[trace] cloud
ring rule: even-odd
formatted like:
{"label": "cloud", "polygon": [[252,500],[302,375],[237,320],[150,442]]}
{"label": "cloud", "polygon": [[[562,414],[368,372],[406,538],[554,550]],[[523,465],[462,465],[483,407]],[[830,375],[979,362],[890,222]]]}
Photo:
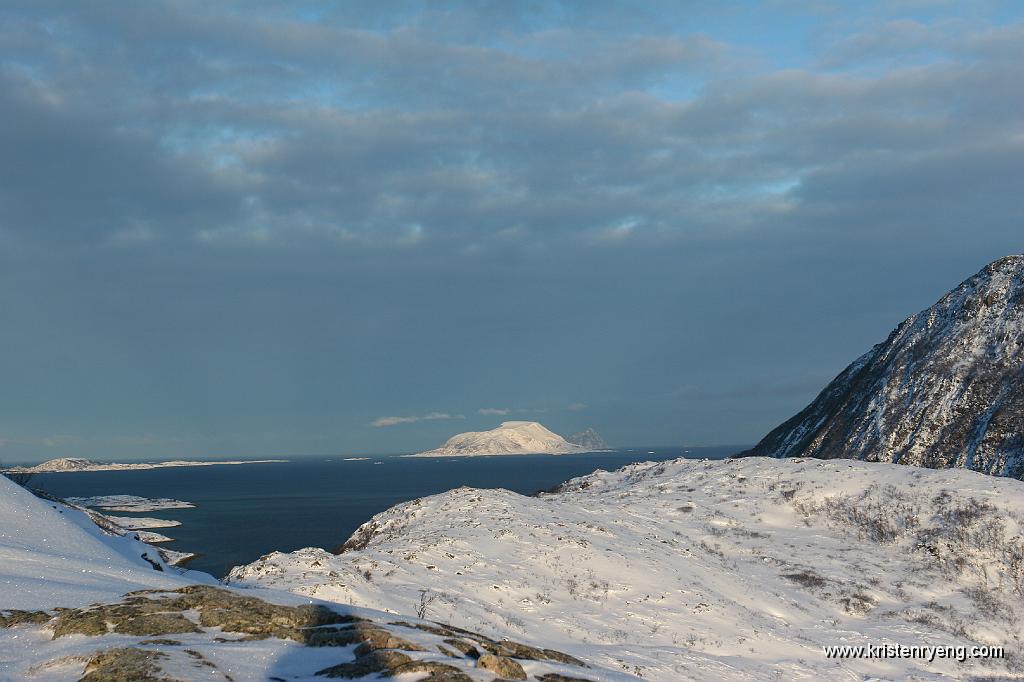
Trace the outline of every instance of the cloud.
{"label": "cloud", "polygon": [[571,411],[581,411],[587,409],[588,405],[584,403],[580,402],[575,402],[568,405],[567,409]]}
{"label": "cloud", "polygon": [[513,410],[506,408],[481,408],[477,410],[478,414],[483,415],[489,415],[502,416],[510,414]]}
{"label": "cloud", "polygon": [[[413,429],[366,429],[367,414],[389,414],[398,397],[411,415],[427,415],[435,404],[527,404],[568,387],[621,406],[606,427],[638,442],[675,442],[677,429],[704,441],[754,439],[801,405],[737,390],[708,407],[682,396],[639,407],[639,395],[664,395],[679,385],[784,387],[790,376],[831,376],[901,321],[993,258],[1018,250],[1024,153],[1020,124],[1022,8],[914,9],[915,3],[836,3],[819,12],[788,1],[754,6],[742,17],[718,3],[649,2],[642,13],[621,2],[560,3],[557,10],[527,11],[518,3],[351,3],[314,10],[264,1],[242,11],[231,3],[46,3],[12,0],[0,12],[0,300],[1,428],[19,427],[5,453],[31,457],[47,433],[82,433],[76,452],[105,457],[221,451],[323,451],[322,433],[341,445],[383,451],[415,446]],[[133,446],[116,439],[126,423],[141,433],[188,434],[184,442]],[[425,417],[385,416],[376,427],[417,422]],[[735,29],[741,19],[760,26],[755,33]]]}
{"label": "cloud", "polygon": [[81,438],[73,435],[55,434],[41,438],[40,443],[44,446],[50,448],[61,447],[80,442]]}
{"label": "cloud", "polygon": [[370,426],[379,428],[392,426],[402,424],[416,423],[422,421],[465,419],[464,415],[435,412],[426,415],[410,416],[390,416],[380,417],[370,422]]}

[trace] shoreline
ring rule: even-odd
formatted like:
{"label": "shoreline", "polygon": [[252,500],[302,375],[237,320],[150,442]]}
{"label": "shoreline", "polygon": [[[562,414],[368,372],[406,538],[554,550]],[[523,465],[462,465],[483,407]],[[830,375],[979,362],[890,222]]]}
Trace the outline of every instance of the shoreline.
{"label": "shoreline", "polygon": [[105,463],[91,462],[80,467],[70,468],[42,468],[48,463],[27,467],[13,467],[2,470],[0,473],[18,473],[37,474],[115,471],[148,470],[162,468],[195,467],[204,466],[285,463],[291,461],[286,459],[263,459],[258,460],[191,461],[187,460],[173,460],[165,462],[115,463]]}

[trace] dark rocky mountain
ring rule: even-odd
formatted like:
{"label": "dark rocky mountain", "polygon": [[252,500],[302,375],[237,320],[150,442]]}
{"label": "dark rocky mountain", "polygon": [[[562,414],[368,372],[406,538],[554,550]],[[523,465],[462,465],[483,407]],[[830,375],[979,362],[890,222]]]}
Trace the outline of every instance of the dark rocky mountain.
{"label": "dark rocky mountain", "polygon": [[607,442],[592,428],[588,428],[583,431],[575,434],[567,438],[569,442],[591,450],[605,450],[610,448]]}
{"label": "dark rocky mountain", "polygon": [[788,457],[846,458],[890,462],[934,468],[960,467],[995,475],[1024,479],[1024,256],[1009,256],[991,263],[927,309],[905,320],[887,338],[845,369],[805,409],[769,433],[757,446],[741,455]]}

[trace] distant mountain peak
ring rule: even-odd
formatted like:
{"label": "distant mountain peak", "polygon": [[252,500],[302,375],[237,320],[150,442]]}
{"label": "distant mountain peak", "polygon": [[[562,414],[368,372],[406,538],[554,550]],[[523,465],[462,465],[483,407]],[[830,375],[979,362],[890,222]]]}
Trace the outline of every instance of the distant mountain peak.
{"label": "distant mountain peak", "polygon": [[590,427],[567,438],[569,442],[591,450],[603,450],[610,449],[609,445],[597,431]]}
{"label": "distant mountain peak", "polygon": [[505,421],[493,430],[478,432],[467,432],[453,436],[440,448],[419,453],[411,456],[449,456],[506,455],[529,454],[567,454],[587,451],[587,449],[569,442],[537,422],[525,421]]}
{"label": "distant mountain peak", "polygon": [[767,435],[748,455],[850,458],[901,463],[937,468],[960,467],[997,475],[1024,479],[1024,255],[1012,255],[994,261],[941,298],[935,305],[903,321],[884,341],[856,360],[828,385],[808,407]]}
{"label": "distant mountain peak", "polygon": [[90,468],[97,463],[84,458],[58,458],[49,460],[32,468],[41,471],[71,471]]}

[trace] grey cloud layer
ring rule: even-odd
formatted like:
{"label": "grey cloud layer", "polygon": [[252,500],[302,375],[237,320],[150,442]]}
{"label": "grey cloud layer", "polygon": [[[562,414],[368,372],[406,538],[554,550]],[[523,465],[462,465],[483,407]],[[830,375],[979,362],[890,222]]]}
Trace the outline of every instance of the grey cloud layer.
{"label": "grey cloud layer", "polygon": [[[433,9],[399,3],[373,12],[308,4],[98,3],[71,5],[31,2],[0,8],[0,302],[11,326],[0,335],[4,366],[17,389],[1,401],[0,435],[21,443],[77,429],[88,443],[127,437],[115,416],[125,400],[139,433],[196,434],[196,444],[278,418],[276,447],[416,447],[418,443],[355,435],[380,414],[428,415],[435,404],[589,404],[586,416],[615,442],[755,439],[803,398],[765,405],[742,391],[793,376],[828,376],[894,324],[991,258],[1018,250],[1024,157],[1021,23],[986,17],[902,17],[872,10],[842,31],[844,7],[825,11],[813,50],[780,64],[775,43],[734,39],[735,15],[659,2],[638,13],[632,4],[566,3],[534,13],[488,3]],[[732,396],[732,412],[701,411],[689,395]],[[785,354],[812,335],[814,347],[794,358]],[[789,10],[784,3],[766,7],[762,20]]]}

